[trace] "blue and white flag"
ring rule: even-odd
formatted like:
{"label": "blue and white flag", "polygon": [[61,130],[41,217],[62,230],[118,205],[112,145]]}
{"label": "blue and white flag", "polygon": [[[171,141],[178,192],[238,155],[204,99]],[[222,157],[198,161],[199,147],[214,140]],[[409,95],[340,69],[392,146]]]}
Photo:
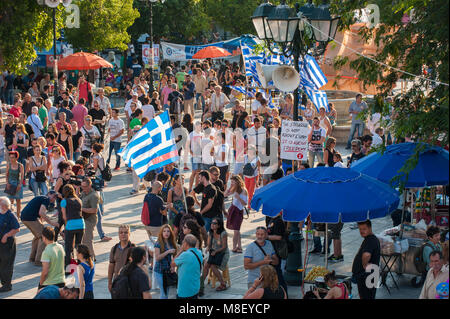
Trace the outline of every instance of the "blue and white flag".
{"label": "blue and white flag", "polygon": [[254,89],[249,88],[247,91],[246,88],[241,86],[226,86],[233,90],[237,91],[248,96],[249,97],[255,97],[254,93]]}
{"label": "blue and white flag", "polygon": [[323,86],[328,83],[328,81],[317,62],[312,56],[308,55],[306,55],[303,62],[304,62],[304,69],[312,83],[314,83],[316,89],[320,89]]}
{"label": "blue and white flag", "polygon": [[168,112],[166,111],[148,122],[145,126],[141,128],[125,147],[119,153],[127,165],[132,167],[138,176],[142,178],[150,171],[164,166],[179,160],[176,144],[173,136],[171,124]]}
{"label": "blue and white flag", "polygon": [[329,113],[328,105],[328,101],[327,96],[325,91],[315,90],[311,89],[308,87],[304,87],[305,92],[309,98],[315,106],[318,112],[319,112],[320,107],[324,107],[327,113],[328,111]]}

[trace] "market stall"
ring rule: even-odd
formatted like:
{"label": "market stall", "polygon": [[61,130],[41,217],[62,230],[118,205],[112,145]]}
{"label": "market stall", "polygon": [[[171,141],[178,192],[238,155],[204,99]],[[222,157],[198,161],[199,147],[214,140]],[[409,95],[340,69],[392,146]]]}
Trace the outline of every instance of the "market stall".
{"label": "market stall", "polygon": [[[388,146],[383,154],[373,153],[353,164],[350,169],[366,174],[395,187],[399,186],[400,182],[404,183],[402,214],[401,224],[397,227],[386,230],[379,235],[382,251],[382,261],[381,268],[382,284],[388,288],[385,281],[389,275],[398,289],[397,283],[393,273],[414,275],[410,283],[415,287],[421,286],[422,272],[417,269],[422,246],[427,239],[426,230],[428,226],[433,225],[440,227],[442,231],[448,230],[448,214],[449,152],[440,147],[422,143],[402,143]],[[414,156],[416,148],[420,150],[415,167],[405,176],[400,175],[401,169],[410,158]],[[408,210],[411,215],[411,222],[405,221],[405,216]]]}
{"label": "market stall", "polygon": [[[251,207],[257,211],[263,206],[262,213],[267,216],[273,217],[283,210],[283,220],[293,222],[302,222],[309,217],[312,223],[325,223],[325,236],[328,237],[328,223],[353,222],[384,217],[390,213],[399,205],[399,193],[386,184],[368,176],[352,170],[332,167],[317,167],[293,173],[257,190],[252,200]],[[325,269],[313,269],[308,273],[307,265],[300,270],[308,281],[303,283],[316,284],[317,277],[321,277],[325,274],[328,260],[325,254]],[[359,193],[350,200],[348,194]],[[348,276],[337,276],[344,281]],[[323,200],[323,194],[327,194],[327,200]],[[328,249],[328,243],[326,239],[326,249]]]}

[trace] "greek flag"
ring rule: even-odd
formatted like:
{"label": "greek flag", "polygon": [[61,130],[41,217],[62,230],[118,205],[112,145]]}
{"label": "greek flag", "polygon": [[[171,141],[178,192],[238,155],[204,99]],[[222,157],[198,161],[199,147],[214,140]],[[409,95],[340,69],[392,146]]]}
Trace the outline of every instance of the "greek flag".
{"label": "greek flag", "polygon": [[246,88],[241,86],[226,86],[233,90],[237,91],[248,96],[249,97],[254,97],[254,93],[253,95],[254,89],[249,88],[251,89],[246,90]]}
{"label": "greek flag", "polygon": [[309,78],[314,85],[316,89],[320,89],[323,86],[328,83],[328,81],[321,69],[316,61],[312,56],[308,55],[306,55],[303,62],[304,62],[304,69],[307,74],[308,74]]}
{"label": "greek flag", "polygon": [[329,111],[328,106],[328,101],[327,96],[325,91],[315,90],[308,87],[304,87],[305,92],[309,98],[315,106],[318,112],[319,112],[320,107],[324,106],[327,113]]}
{"label": "greek flag", "polygon": [[168,112],[167,111],[149,121],[143,128],[141,128],[125,147],[119,153],[127,165],[132,167],[141,179],[150,171],[164,166],[179,160],[178,153],[175,141],[173,137],[172,129]]}

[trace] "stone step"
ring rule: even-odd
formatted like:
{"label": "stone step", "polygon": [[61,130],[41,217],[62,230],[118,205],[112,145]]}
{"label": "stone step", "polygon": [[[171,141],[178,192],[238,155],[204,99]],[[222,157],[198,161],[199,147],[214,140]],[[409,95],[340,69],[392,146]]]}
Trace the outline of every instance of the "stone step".
{"label": "stone step", "polygon": [[[351,127],[349,122],[349,125],[340,125],[334,126],[332,131],[331,134],[332,137],[336,138],[337,142],[337,144],[346,144],[350,133],[350,129]],[[369,130],[365,126],[364,135],[368,134],[371,135]]]}

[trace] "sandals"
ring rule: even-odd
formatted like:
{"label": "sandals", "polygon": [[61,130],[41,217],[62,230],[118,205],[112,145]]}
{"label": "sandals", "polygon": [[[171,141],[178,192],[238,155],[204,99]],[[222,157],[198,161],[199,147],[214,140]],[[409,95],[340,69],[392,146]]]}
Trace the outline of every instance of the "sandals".
{"label": "sandals", "polygon": [[220,285],[220,286],[216,288],[216,291],[223,291],[227,289],[227,286],[223,284]]}
{"label": "sandals", "polygon": [[242,253],[243,252],[242,249],[236,249],[231,251],[234,253]]}

